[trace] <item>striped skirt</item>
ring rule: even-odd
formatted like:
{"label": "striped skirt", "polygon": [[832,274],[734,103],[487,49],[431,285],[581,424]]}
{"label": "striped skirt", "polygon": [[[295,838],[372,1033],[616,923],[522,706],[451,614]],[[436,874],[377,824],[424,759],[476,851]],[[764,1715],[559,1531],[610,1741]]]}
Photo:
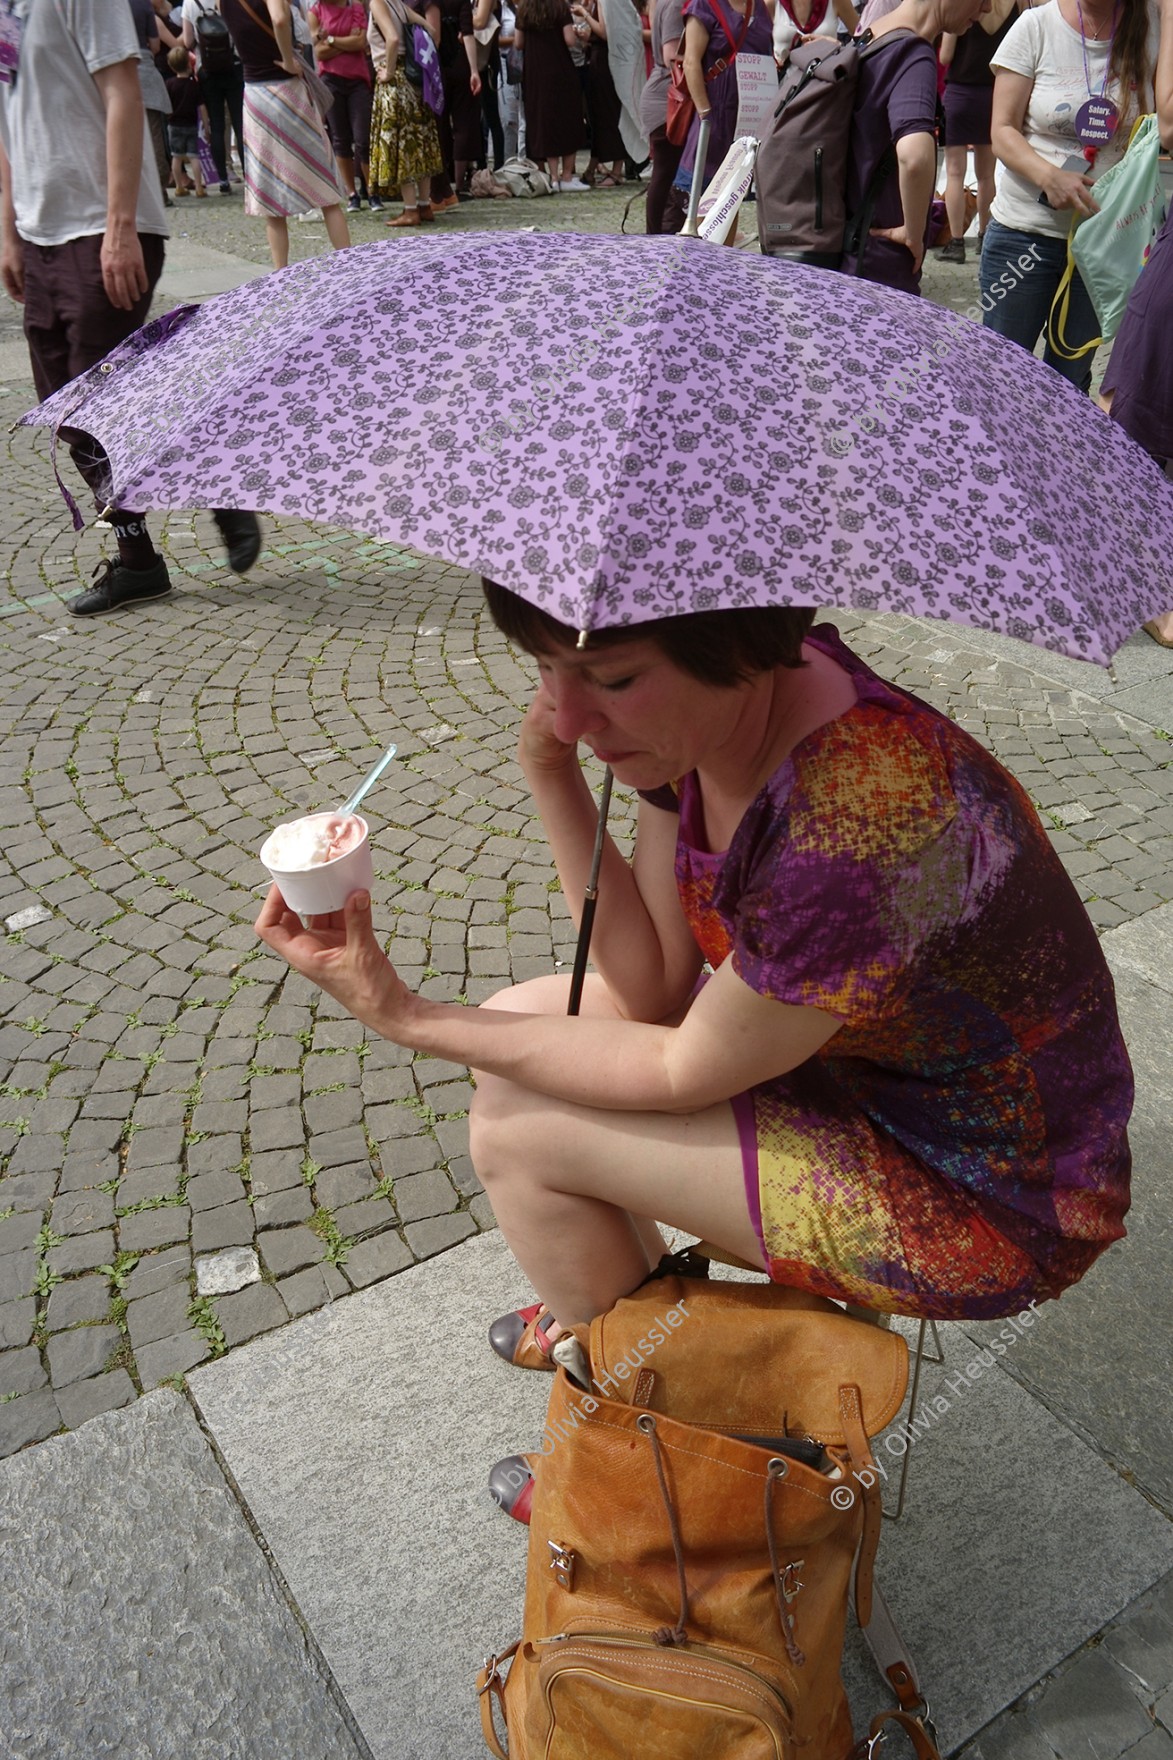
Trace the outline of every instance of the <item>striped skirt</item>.
{"label": "striped skirt", "polygon": [[302,81],[291,79],[275,83],[246,83],[244,96],[245,214],[285,217],[311,209],[319,209],[339,204],[344,197],[337,176],[333,154],[321,119]]}

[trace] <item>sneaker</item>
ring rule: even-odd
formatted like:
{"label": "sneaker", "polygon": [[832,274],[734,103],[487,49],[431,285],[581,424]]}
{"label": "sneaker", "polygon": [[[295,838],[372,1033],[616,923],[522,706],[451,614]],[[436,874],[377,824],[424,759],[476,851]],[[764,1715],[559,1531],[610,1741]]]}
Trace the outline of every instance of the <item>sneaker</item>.
{"label": "sneaker", "polygon": [[323,215],[319,210],[313,209],[309,209],[291,216],[297,223],[311,223],[318,222],[323,220]]}
{"label": "sneaker", "polygon": [[959,264],[965,264],[966,260],[965,240],[961,239],[953,239],[937,252],[939,261]]}
{"label": "sneaker", "polygon": [[219,194],[222,196],[230,196],[231,192],[230,184],[226,181],[219,183]]}
{"label": "sneaker", "polygon": [[253,566],[260,551],[262,539],[260,523],[254,511],[226,509],[213,511],[213,518],[225,545],[227,562],[235,573],[244,574]]}
{"label": "sneaker", "polygon": [[353,214],[362,212],[362,200],[356,193],[350,197],[347,202],[347,212]]}
{"label": "sneaker", "polygon": [[384,202],[377,196],[370,196],[368,200],[368,206],[370,211],[375,212],[384,212]]}
{"label": "sneaker", "polygon": [[457,195],[453,193],[439,201],[433,200],[432,205],[434,212],[442,212],[458,206],[459,202]]}
{"label": "sneaker", "polygon": [[569,180],[563,181],[559,186],[561,193],[576,193],[589,191],[593,187],[576,176]]}
{"label": "sneaker", "polygon": [[169,595],[173,589],[163,557],[157,556],[155,563],[147,570],[132,570],[111,558],[104,559],[94,571],[94,585],[68,603],[68,609],[73,616],[86,617],[108,614],[141,602],[160,599]]}

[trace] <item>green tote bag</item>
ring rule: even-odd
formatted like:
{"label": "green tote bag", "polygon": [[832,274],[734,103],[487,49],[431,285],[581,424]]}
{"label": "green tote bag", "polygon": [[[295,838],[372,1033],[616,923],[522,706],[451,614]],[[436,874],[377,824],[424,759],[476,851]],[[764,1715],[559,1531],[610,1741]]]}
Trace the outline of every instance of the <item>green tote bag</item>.
{"label": "green tote bag", "polygon": [[[1076,359],[1113,337],[1122,319],[1130,295],[1165,215],[1165,202],[1159,171],[1160,137],[1156,115],[1141,116],[1134,128],[1125,155],[1094,183],[1094,197],[1100,205],[1098,213],[1073,223],[1065,272],[1055,296],[1048,323],[1048,339],[1055,352],[1067,359]],[[1085,285],[1100,325],[1102,335],[1076,349],[1065,342],[1072,277],[1077,270]]]}

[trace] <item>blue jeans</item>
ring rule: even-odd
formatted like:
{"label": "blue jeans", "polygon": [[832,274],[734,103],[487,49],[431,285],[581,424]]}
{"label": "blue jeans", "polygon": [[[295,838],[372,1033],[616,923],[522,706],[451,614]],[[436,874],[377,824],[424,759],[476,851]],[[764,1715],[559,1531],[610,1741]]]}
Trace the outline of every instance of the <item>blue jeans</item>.
{"label": "blue jeans", "polygon": [[[980,261],[979,280],[984,325],[1031,350],[1044,330],[1067,262],[1067,240],[1014,230],[991,220],[986,233]],[[1077,348],[1101,335],[1099,322],[1078,271],[1072,279],[1064,340],[1068,347]],[[1084,392],[1090,389],[1095,350],[1070,361],[1055,353],[1048,338],[1043,360]]]}

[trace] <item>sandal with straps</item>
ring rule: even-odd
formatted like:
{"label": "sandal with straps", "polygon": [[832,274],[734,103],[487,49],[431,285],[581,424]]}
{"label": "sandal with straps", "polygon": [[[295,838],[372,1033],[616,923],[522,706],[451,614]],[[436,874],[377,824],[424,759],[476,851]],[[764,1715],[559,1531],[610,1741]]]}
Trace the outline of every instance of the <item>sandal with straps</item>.
{"label": "sandal with straps", "polygon": [[556,1366],[551,1355],[552,1346],[546,1335],[549,1329],[555,1323],[553,1314],[541,1303],[536,1303],[500,1317],[489,1327],[489,1342],[495,1353],[513,1365],[534,1370],[553,1371]]}

